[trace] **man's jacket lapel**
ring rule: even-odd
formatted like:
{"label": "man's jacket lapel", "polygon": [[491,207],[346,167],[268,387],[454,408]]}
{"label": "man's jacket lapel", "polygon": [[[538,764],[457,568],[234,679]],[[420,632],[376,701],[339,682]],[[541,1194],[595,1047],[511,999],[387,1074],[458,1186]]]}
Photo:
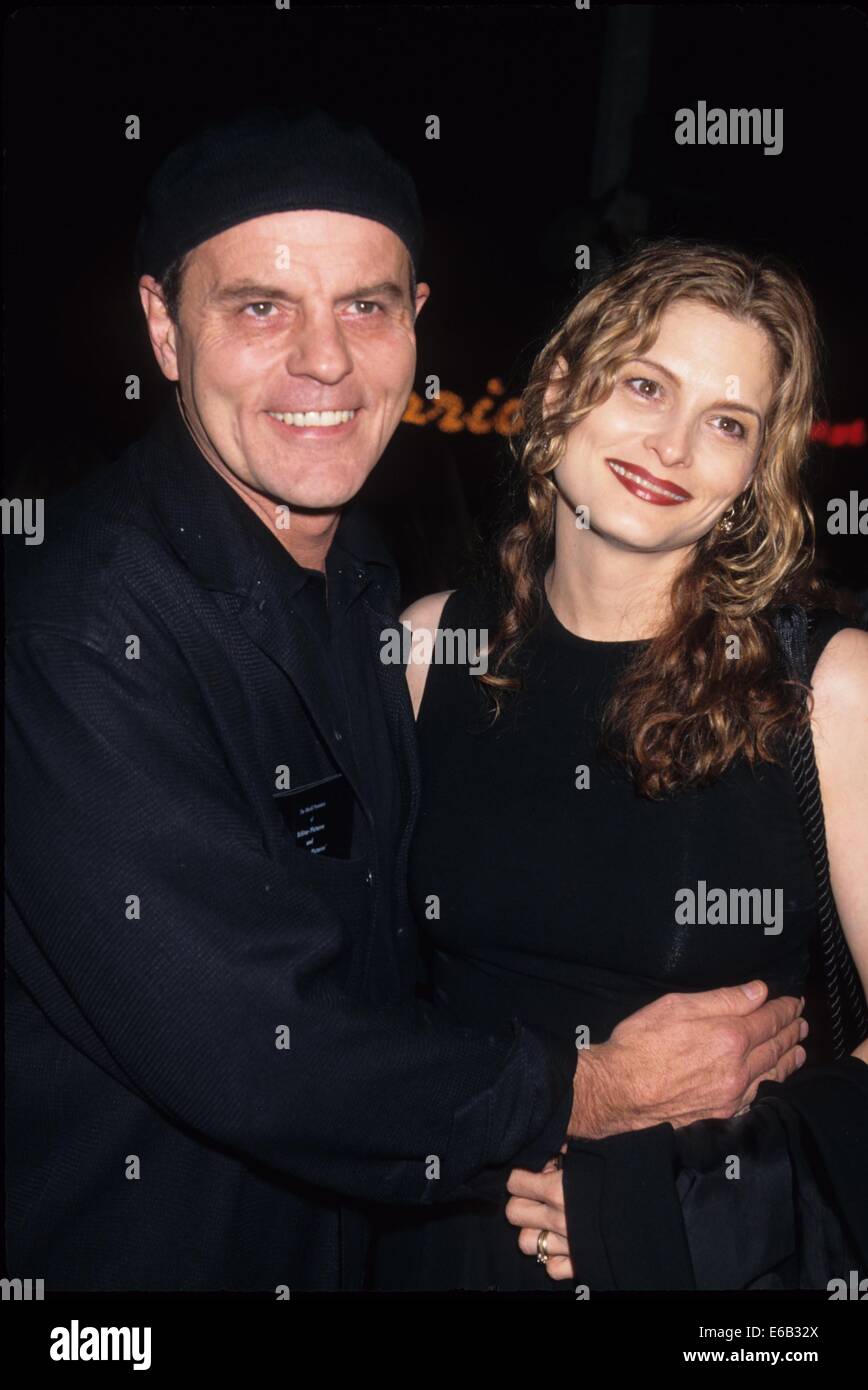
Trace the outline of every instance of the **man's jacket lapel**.
{"label": "man's jacket lapel", "polygon": [[253,593],[239,611],[239,620],[255,644],[284,671],[293,684],[320,736],[339,769],[347,777],[361,805],[369,808],[369,800],[360,782],[359,772],[352,755],[345,718],[335,705],[322,668],[327,656],[315,647],[300,617],[294,609],[291,597],[283,595],[263,556],[261,574],[255,579]]}

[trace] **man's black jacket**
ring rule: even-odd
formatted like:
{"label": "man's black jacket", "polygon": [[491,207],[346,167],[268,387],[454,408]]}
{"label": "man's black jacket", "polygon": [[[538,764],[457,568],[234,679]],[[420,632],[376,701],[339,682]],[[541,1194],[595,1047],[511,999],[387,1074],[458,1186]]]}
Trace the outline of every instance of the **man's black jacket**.
{"label": "man's black jacket", "polygon": [[[44,543],[10,542],[7,666],[7,1264],[11,1276],[44,1278],[49,1289],[321,1289],[358,1287],[363,1277],[366,1202],[423,1203],[480,1191],[502,1164],[542,1165],[564,1140],[576,1057],[517,1024],[497,1035],[463,1029],[415,997],[416,945],[403,882],[419,787],[412,716],[402,666],[379,661],[382,630],[396,625],[397,577],[356,535],[348,514],[336,533],[344,552],[358,557],[360,589],[346,619],[363,626],[392,742],[399,804],[393,827],[375,824],[327,663],[295,610],[287,555],[277,540],[200,453],[173,400],[149,433],[94,479],[47,506]],[[339,859],[298,847],[273,795],[280,767],[296,788],[342,772],[368,832],[365,852]]]}

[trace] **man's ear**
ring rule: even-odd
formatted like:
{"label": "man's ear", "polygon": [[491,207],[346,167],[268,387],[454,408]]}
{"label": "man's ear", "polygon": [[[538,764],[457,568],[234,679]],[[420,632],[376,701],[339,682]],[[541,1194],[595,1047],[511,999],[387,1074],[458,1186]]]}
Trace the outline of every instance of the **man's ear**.
{"label": "man's ear", "polygon": [[430,296],[430,287],[426,282],[417,283],[416,289],[415,308],[416,319]]}
{"label": "man's ear", "polygon": [[171,381],[179,381],[179,371],[177,357],[176,326],[170,316],[159,284],[151,275],[143,275],[138,284],[139,294],[153,351],[162,372]]}
{"label": "man's ear", "polygon": [[563,355],[559,355],[552,369],[549,384],[544,395],[544,413],[546,414],[558,404],[561,393],[560,381],[567,374],[568,368],[567,362]]}

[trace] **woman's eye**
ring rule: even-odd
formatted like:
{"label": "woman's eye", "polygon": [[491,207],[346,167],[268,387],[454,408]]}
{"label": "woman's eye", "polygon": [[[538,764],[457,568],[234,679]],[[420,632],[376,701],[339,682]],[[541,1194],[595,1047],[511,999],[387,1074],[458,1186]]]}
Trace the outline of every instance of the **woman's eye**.
{"label": "woman's eye", "polygon": [[[642,385],[647,385],[659,389],[659,384],[652,379],[642,378],[627,378],[626,383],[633,389],[635,389],[634,383],[639,383]],[[653,399],[654,397],[644,391],[636,390],[636,394],[643,396],[648,399]]]}
{"label": "woman's eye", "polygon": [[722,431],[726,434],[733,438],[741,439],[746,437],[746,429],[740,422],[729,417],[718,417],[721,422],[735,427],[736,433],[729,429]]}
{"label": "woman's eye", "polygon": [[[647,400],[654,400],[659,399],[655,392],[661,389],[660,384],[652,379],[641,378],[628,378],[624,381],[634,393]],[[747,430],[740,422],[730,417],[717,417],[718,421],[727,427],[722,430],[725,435],[734,439],[743,439],[747,437]],[[641,389],[644,385],[653,388],[652,392],[647,392]]]}

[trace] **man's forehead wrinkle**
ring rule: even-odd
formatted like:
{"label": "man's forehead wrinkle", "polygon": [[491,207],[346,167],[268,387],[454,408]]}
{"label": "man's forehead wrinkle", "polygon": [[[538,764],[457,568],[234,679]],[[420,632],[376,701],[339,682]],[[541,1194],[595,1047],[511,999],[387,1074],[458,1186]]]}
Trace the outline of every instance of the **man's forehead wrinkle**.
{"label": "man's forehead wrinkle", "polygon": [[300,285],[279,282],[272,272],[270,280],[255,278],[240,280],[212,280],[204,296],[209,302],[259,296],[263,299],[300,299],[314,291],[324,293],[337,301],[350,298],[356,295],[389,297],[399,299],[403,293],[399,283],[392,281],[373,282],[356,277],[341,290],[335,291],[320,283]]}
{"label": "man's forehead wrinkle", "polygon": [[252,226],[231,230],[225,240],[196,248],[189,269],[193,279],[193,297],[207,314],[224,315],[245,303],[264,302],[312,303],[326,299],[336,304],[355,298],[366,299],[377,297],[404,307],[407,299],[407,276],[413,265],[404,245],[388,229],[384,229],[388,244],[372,244],[365,238],[349,238],[329,246],[313,239],[300,245],[276,237],[274,224],[267,228]]}
{"label": "man's forehead wrinkle", "polygon": [[293,212],[249,220],[225,231],[193,250],[190,268],[199,265],[209,294],[222,283],[290,284],[294,272],[330,280],[345,279],[343,290],[391,282],[402,284],[412,263],[406,247],[391,229],[364,218],[347,217],[350,227],[335,224],[343,221],[343,215],[326,213],[324,223],[319,212]]}
{"label": "man's forehead wrinkle", "polygon": [[332,267],[294,263],[278,269],[270,258],[263,262],[256,258],[257,263],[210,268],[204,288],[205,300],[212,302],[259,294],[263,298],[302,298],[311,294],[325,294],[339,301],[362,292],[399,298],[403,296],[400,274],[391,273],[380,263],[373,266],[367,263],[350,266],[342,263]]}

